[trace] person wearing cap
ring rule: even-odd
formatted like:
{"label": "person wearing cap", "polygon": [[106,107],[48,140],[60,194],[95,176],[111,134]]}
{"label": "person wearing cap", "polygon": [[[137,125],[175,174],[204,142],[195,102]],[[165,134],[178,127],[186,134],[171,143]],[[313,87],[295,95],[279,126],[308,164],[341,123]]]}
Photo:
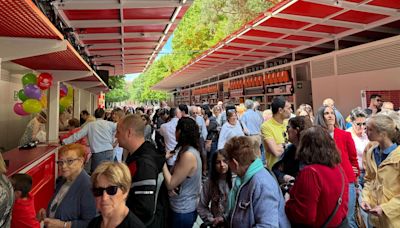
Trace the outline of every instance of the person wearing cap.
{"label": "person wearing cap", "polygon": [[33,141],[41,141],[38,138],[39,132],[45,132],[45,125],[47,122],[47,114],[43,111],[42,111],[36,115],[28,124],[19,142],[19,146],[23,146]]}

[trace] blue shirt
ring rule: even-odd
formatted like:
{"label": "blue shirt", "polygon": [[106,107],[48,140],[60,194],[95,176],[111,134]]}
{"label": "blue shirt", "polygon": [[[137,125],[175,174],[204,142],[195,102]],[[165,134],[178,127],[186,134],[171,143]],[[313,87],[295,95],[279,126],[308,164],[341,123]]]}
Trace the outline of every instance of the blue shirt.
{"label": "blue shirt", "polygon": [[243,123],[246,125],[250,135],[259,135],[260,133],[261,126],[263,122],[263,119],[258,113],[251,109],[248,109],[243,115],[241,118],[242,123]]}
{"label": "blue shirt", "polygon": [[389,154],[397,148],[397,144],[395,143],[389,147],[385,149],[381,154],[380,152],[380,148],[378,147],[375,148],[373,152],[374,154],[375,161],[378,167],[389,155]]}
{"label": "blue shirt", "polygon": [[113,142],[117,124],[112,122],[101,119],[95,119],[97,121],[91,122],[86,125],[79,131],[67,138],[63,140],[63,143],[70,144],[75,142],[86,136],[87,136],[90,147],[92,153],[97,153],[109,150],[113,150]]}
{"label": "blue shirt", "polygon": [[208,133],[205,121],[203,117],[196,115],[196,116],[195,120],[199,127],[199,132],[203,139],[205,140],[207,137]]}

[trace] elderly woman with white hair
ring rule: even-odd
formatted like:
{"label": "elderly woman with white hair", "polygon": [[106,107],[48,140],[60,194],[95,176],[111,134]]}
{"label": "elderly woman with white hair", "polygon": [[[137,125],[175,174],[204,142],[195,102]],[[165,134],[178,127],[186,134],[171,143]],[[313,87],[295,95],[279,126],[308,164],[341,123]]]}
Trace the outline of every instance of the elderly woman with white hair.
{"label": "elderly woman with white hair", "polygon": [[227,122],[222,126],[219,137],[218,141],[217,150],[223,149],[224,146],[226,142],[230,139],[235,136],[245,136],[245,135],[248,131],[246,125],[238,120],[238,116],[236,110],[234,109],[230,109],[226,111],[227,118]]}

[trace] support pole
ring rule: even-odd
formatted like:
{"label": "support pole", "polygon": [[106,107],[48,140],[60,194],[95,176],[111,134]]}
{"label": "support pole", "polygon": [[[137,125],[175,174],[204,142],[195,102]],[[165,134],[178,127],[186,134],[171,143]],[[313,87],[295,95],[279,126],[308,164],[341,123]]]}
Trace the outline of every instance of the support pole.
{"label": "support pole", "polygon": [[47,139],[48,143],[58,143],[59,141],[59,97],[60,83],[58,82],[54,82],[52,86],[49,88],[48,103],[48,113],[47,134]]}
{"label": "support pole", "polygon": [[73,108],[74,106],[73,113],[73,117],[78,119],[79,121],[80,117],[80,111],[81,113],[80,106],[80,100],[81,90],[77,88],[74,88],[74,103]]}

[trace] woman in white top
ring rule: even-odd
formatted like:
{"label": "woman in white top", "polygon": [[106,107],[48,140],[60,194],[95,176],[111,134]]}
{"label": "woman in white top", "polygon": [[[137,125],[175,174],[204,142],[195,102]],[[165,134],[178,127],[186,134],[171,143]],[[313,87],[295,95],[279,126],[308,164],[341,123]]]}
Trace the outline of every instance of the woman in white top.
{"label": "woman in white top", "polygon": [[227,118],[227,122],[222,126],[219,137],[217,149],[219,150],[224,148],[224,146],[227,141],[235,136],[245,136],[248,132],[247,128],[244,123],[239,121],[238,118],[237,114],[235,109],[230,109],[226,111]]}
{"label": "woman in white top", "polygon": [[359,107],[357,107],[351,111],[350,116],[352,123],[352,127],[346,130],[351,133],[353,139],[356,147],[358,164],[360,169],[359,183],[363,186],[364,180],[365,171],[363,165],[363,155],[365,148],[369,142],[368,138],[366,134],[366,120],[368,115],[364,112],[364,110]]}

